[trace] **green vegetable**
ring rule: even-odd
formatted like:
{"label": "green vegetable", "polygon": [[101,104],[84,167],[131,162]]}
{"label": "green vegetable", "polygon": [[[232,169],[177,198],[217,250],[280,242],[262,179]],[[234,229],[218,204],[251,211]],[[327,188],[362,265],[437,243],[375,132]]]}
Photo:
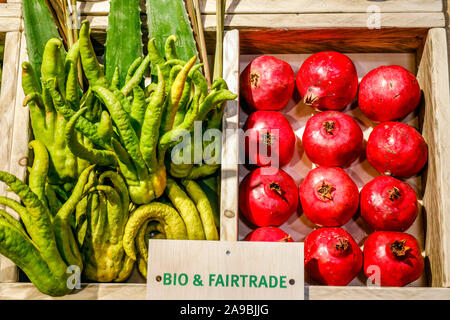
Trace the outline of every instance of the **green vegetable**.
{"label": "green vegetable", "polygon": [[[29,278],[41,292],[53,296],[61,296],[73,291],[66,284],[71,273],[68,273],[68,266],[75,265],[82,269],[82,263],[79,251],[74,240],[69,224],[70,218],[74,211],[76,203],[81,200],[81,192],[94,166],[88,167],[82,172],[73,192],[67,201],[53,218],[43,197],[42,191],[45,187],[45,176],[49,158],[45,151],[45,146],[39,141],[33,141],[29,144],[35,151],[35,160],[31,169],[30,182],[31,188],[9,173],[0,171],[0,180],[7,184],[14,193],[20,198],[24,205],[4,197],[0,197],[0,203],[9,207],[18,213],[23,225],[10,216],[5,211],[1,211],[0,226],[0,253],[12,260],[18,267],[22,269]],[[37,190],[38,195],[32,191]]]}
{"label": "green vegetable", "polygon": [[193,240],[205,240],[205,234],[201,219],[198,211],[195,204],[189,197],[176,183],[173,179],[168,178],[166,192],[168,197],[179,213],[183,220],[186,226],[187,231],[188,239]]}
{"label": "green vegetable", "polygon": [[155,43],[156,47],[159,52],[168,52],[170,56],[166,59],[172,59],[174,50],[172,48],[169,50],[165,50],[166,39],[174,35],[177,39],[176,44],[169,42],[169,47],[176,47],[177,57],[184,60],[188,60],[193,56],[198,56],[196,44],[190,22],[188,18],[184,2],[183,0],[146,0],[147,22],[149,33],[149,38],[155,38]]}
{"label": "green vegetable", "polygon": [[[27,45],[28,58],[30,62],[37,74],[37,79],[39,79],[44,52],[44,49],[48,41],[53,38],[61,39],[60,38],[57,27],[53,19],[45,0],[22,0],[22,9],[24,21],[24,27]],[[65,54],[65,51],[63,47],[59,48],[62,58]]]}
{"label": "green vegetable", "polygon": [[78,236],[85,266],[84,271],[85,276],[90,280],[102,282],[122,281],[127,278],[131,272],[133,264],[127,258],[124,251],[122,241],[125,225],[128,219],[129,197],[127,189],[123,180],[116,172],[110,171],[106,171],[98,177],[98,183],[94,177],[94,183],[85,187],[86,196],[83,205],[77,207],[77,213],[78,223],[82,223],[82,225],[77,224]]}
{"label": "green vegetable", "polygon": [[168,239],[187,239],[187,233],[185,224],[175,209],[168,205],[156,202],[153,202],[149,204],[141,206],[132,213],[126,225],[123,243],[126,254],[134,260],[137,260],[135,245],[135,239],[140,229],[148,220],[157,221],[163,225],[164,231]]}
{"label": "green vegetable", "polygon": [[[77,181],[79,175],[90,163],[76,157],[68,148],[64,133],[67,122],[66,118],[70,118],[79,109],[80,97],[81,92],[76,78],[79,49],[78,43],[71,48],[64,62],[61,53],[62,42],[54,37],[48,41],[45,47],[41,71],[42,75],[41,81],[39,82],[34,69],[29,62],[24,62],[22,66],[22,86],[26,96],[24,102],[30,109],[31,124],[35,138],[43,142],[50,155],[49,174],[49,183],[56,184],[73,183]],[[98,136],[96,126],[84,118],[77,121],[76,126],[92,141],[101,145],[105,144]],[[86,143],[79,132],[73,135],[80,144]]]}
{"label": "green vegetable", "polygon": [[[206,104],[215,104],[215,99],[205,99],[205,105],[192,103],[185,115],[183,121],[174,127],[175,118],[181,101],[186,104],[188,100],[185,83],[189,82],[190,70],[193,69],[196,57],[192,57],[189,61],[182,66],[170,67],[164,64],[166,60],[152,45],[154,38],[149,41],[149,53],[144,59],[136,59],[131,65],[126,78],[126,82],[120,90],[111,85],[103,73],[103,69],[98,62],[93,51],[89,36],[89,23],[84,21],[80,33],[80,52],[83,68],[90,84],[90,89],[102,102],[108,110],[114,126],[117,132],[117,137],[111,138],[112,150],[94,149],[77,144],[74,138],[73,124],[66,131],[67,142],[70,148],[78,157],[103,166],[118,167],[125,179],[128,185],[130,197],[135,204],[146,204],[161,196],[166,186],[165,154],[167,149],[178,142],[176,138],[186,130],[190,130],[199,113],[203,112]],[[155,65],[158,72],[158,83],[149,100],[144,99],[143,91],[139,89],[139,85],[150,62]],[[168,88],[162,68],[166,68],[173,77]],[[169,38],[167,48],[168,53],[172,58],[175,53],[171,51],[173,38]],[[69,124],[78,123],[75,117]],[[228,93],[223,92],[225,99]],[[113,152],[117,161],[115,164]],[[176,73],[171,71],[177,69]]]}
{"label": "green vegetable", "polygon": [[204,232],[207,240],[219,240],[218,231],[214,221],[214,215],[213,210],[211,204],[206,195],[200,187],[195,181],[191,180],[183,180],[182,183],[190,197],[193,200],[200,215],[203,227]]}
{"label": "green vegetable", "polygon": [[118,86],[121,87],[124,85],[127,72],[134,60],[142,55],[142,37],[140,15],[139,0],[112,0],[110,3],[110,11],[108,17],[108,25],[106,42],[105,47],[105,55],[106,77],[110,82],[116,69],[118,70]]}
{"label": "green vegetable", "polygon": [[[197,179],[213,175],[220,167],[220,159],[221,153],[217,148],[213,148],[214,152],[211,156],[213,158],[207,158],[208,153],[204,152],[211,147],[220,146],[221,142],[213,144],[215,141],[204,142],[202,146],[202,152],[203,156],[202,163],[198,164],[193,164],[196,162],[194,158],[194,133],[191,132],[190,148],[191,150],[191,158],[189,163],[178,163],[170,162],[169,167],[169,171],[172,176],[179,178]],[[207,130],[214,129],[219,130],[220,128],[226,101],[231,100],[236,98],[236,95],[227,90],[226,82],[222,79],[218,78],[212,84],[211,90],[201,103],[199,109],[198,120],[206,124],[202,133],[206,132]],[[183,155],[182,150],[180,150],[180,156]],[[183,116],[180,112],[179,117]]]}

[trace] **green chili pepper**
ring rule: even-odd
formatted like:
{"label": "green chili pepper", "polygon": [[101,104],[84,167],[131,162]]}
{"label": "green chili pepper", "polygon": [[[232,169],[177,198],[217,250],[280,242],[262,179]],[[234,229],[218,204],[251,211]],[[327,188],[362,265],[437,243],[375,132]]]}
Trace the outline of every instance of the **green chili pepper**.
{"label": "green chili pepper", "polygon": [[148,46],[149,58],[150,58],[152,65],[155,69],[157,65],[161,70],[163,74],[164,78],[168,78],[170,73],[170,68],[167,66],[165,66],[165,60],[158,50],[155,42],[156,40],[157,39],[153,38],[149,40]]}
{"label": "green chili pepper", "polygon": [[63,258],[68,265],[77,265],[81,267],[83,262],[74,236],[72,232],[69,223],[70,218],[75,211],[78,202],[82,199],[84,188],[88,180],[89,176],[95,165],[92,165],[82,172],[70,197],[63,205],[54,218],[53,221],[55,235],[59,250],[62,254]]}
{"label": "green chili pepper", "polygon": [[116,282],[123,282],[127,280],[130,276],[133,270],[133,269],[135,262],[135,261],[126,255],[124,255],[122,263],[122,268],[119,272],[117,276],[113,281]]}
{"label": "green chili pepper", "polygon": [[98,136],[108,145],[112,144],[111,143],[111,139],[113,138],[114,131],[112,122],[108,112],[102,110],[101,117],[98,127]]}
{"label": "green chili pepper", "polygon": [[[83,205],[76,208],[82,212],[76,214],[78,217],[85,216],[85,221],[79,219],[78,223],[83,223],[78,230],[82,233],[78,237],[79,244],[83,253],[85,265],[85,274],[88,279],[101,282],[122,281],[128,277],[131,271],[133,264],[125,255],[122,242],[126,222],[128,218],[129,198],[127,189],[123,180],[118,174],[112,171],[106,171],[93,181],[94,186],[90,186],[88,193],[84,199]],[[109,181],[110,185],[105,184]]]}
{"label": "green chili pepper", "polygon": [[133,89],[133,99],[131,107],[130,115],[132,122],[133,127],[139,136],[140,136],[143,123],[147,106],[144,90],[139,86],[135,86]]}
{"label": "green chili pepper", "polygon": [[138,269],[141,274],[144,278],[147,278],[147,268],[148,264],[147,263],[143,257],[139,257],[138,265]]}
{"label": "green chili pepper", "polygon": [[124,248],[127,255],[136,261],[137,259],[135,245],[135,238],[142,225],[148,220],[155,220],[160,222],[164,227],[165,233],[168,239],[187,239],[187,235],[186,226],[176,210],[169,206],[158,202],[153,202],[149,204],[141,206],[132,213],[126,225],[123,241]]}
{"label": "green chili pepper", "polygon": [[90,32],[89,23],[87,20],[83,20],[79,35],[80,55],[84,72],[90,84],[95,85],[99,85],[109,87],[110,84],[105,75],[103,66],[99,64],[94,50],[92,44],[90,40]]}
{"label": "green chili pepper", "polygon": [[182,180],[182,183],[186,190],[190,198],[193,200],[200,215],[203,227],[204,233],[205,231],[206,240],[219,240],[217,228],[214,222],[214,216],[212,208],[208,198],[199,185],[192,180]]}
{"label": "green chili pepper", "polygon": [[[76,204],[81,200],[80,190],[84,189],[85,178],[93,167],[89,167],[82,173],[74,191],[53,219],[49,210],[44,203],[46,199],[41,199],[33,192],[31,188],[12,175],[5,172],[0,172],[0,180],[6,183],[14,193],[18,195],[24,206],[13,200],[0,197],[0,203],[6,205],[16,211],[20,216],[23,223],[23,228],[18,222],[14,222],[11,217],[4,217],[5,212],[1,211],[0,228],[0,252],[12,260],[18,267],[22,269],[41,292],[54,296],[65,295],[71,291],[67,285],[69,274],[66,267],[70,264],[78,265],[82,269],[82,262],[68,222]],[[45,155],[43,144],[33,141],[29,144],[35,151],[35,159],[31,171],[34,175],[31,177],[33,188],[41,192],[42,178],[46,173],[48,154]]]}
{"label": "green chili pepper", "polygon": [[107,150],[100,150],[92,148],[87,147],[82,144],[78,141],[78,137],[75,130],[75,124],[79,118],[88,108],[83,108],[76,112],[71,119],[67,124],[65,130],[65,138],[68,146],[72,153],[76,155],[80,158],[99,165],[104,166],[111,166],[116,164],[116,160],[114,152]]}
{"label": "green chili pepper", "polygon": [[121,91],[126,97],[132,90],[132,89],[140,83],[145,73],[145,72],[150,64],[150,57],[151,56],[147,55],[136,70],[131,78],[130,77],[124,86],[121,90]]}
{"label": "green chili pepper", "polygon": [[176,183],[173,179],[167,178],[167,184],[166,193],[169,198],[179,213],[185,223],[188,236],[188,239],[193,240],[205,240],[205,235],[200,217],[195,205],[189,197]]}
{"label": "green chili pepper", "polygon": [[[50,184],[69,184],[73,186],[81,172],[90,164],[86,161],[78,158],[71,152],[66,144],[64,134],[67,118],[73,115],[79,108],[80,88],[78,84],[78,72],[76,66],[79,54],[79,43],[77,42],[71,47],[63,64],[61,53],[62,42],[57,39],[50,39],[45,47],[41,71],[42,77],[40,85],[30,64],[25,62],[22,66],[23,73],[22,86],[26,97],[24,103],[30,107],[31,124],[35,138],[43,142],[49,154],[49,172],[48,176]],[[103,142],[98,138],[96,126],[81,117],[77,123],[76,128],[88,136],[90,140],[104,146]],[[41,186],[40,199],[44,193],[45,183]],[[75,137],[81,142],[83,137],[78,132]]]}
{"label": "green chili pepper", "polygon": [[167,60],[174,59],[178,59],[178,56],[177,56],[175,44],[177,40],[177,38],[175,35],[171,35],[166,39],[165,48],[165,56]]}
{"label": "green chili pepper", "polygon": [[49,166],[49,156],[44,144],[38,140],[34,140],[29,143],[29,147],[34,150],[35,157],[32,168],[31,168],[28,179],[28,184],[32,192],[36,194],[41,202],[48,208],[46,198],[46,180],[48,172]]}
{"label": "green chili pepper", "polygon": [[161,70],[157,65],[158,73],[158,86],[147,108],[144,118],[141,135],[140,144],[140,148],[142,156],[148,167],[151,173],[157,168],[157,156],[156,152],[159,135],[159,129],[161,121],[162,111],[165,99],[165,80]]}
{"label": "green chili pepper", "polygon": [[190,60],[177,75],[171,87],[170,92],[168,98],[168,103],[166,108],[164,111],[163,116],[161,120],[160,134],[168,132],[172,128],[175,116],[178,109],[178,105],[182,95],[184,87],[188,74],[190,70],[193,66],[196,60],[195,56],[190,59]]}

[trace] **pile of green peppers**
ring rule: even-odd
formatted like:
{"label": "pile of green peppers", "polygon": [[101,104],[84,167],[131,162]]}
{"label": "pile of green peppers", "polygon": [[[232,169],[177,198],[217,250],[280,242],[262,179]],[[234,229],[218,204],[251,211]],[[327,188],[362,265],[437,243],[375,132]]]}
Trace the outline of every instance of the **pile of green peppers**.
{"label": "pile of green peppers", "polygon": [[[217,151],[207,163],[174,163],[170,156],[182,139],[184,134],[193,130],[194,121],[203,121],[205,129],[220,129],[225,102],[237,97],[227,89],[224,79],[217,79],[209,88],[195,56],[188,61],[178,59],[175,48],[176,36],[167,38],[163,55],[157,50],[154,38],[148,42],[148,55],[137,59],[129,68],[124,85],[119,88],[119,72],[117,68],[111,81],[105,76],[104,68],[98,61],[91,42],[89,23],[84,21],[78,39],[63,58],[61,51],[61,40],[49,39],[44,51],[40,80],[29,63],[23,63],[22,85],[25,95],[24,105],[29,107],[34,139],[30,144],[34,157],[27,184],[5,172],[0,172],[0,180],[6,183],[20,198],[22,203],[0,196],[0,205],[9,207],[20,215],[20,221],[16,220],[4,210],[0,210],[0,252],[17,264],[42,293],[58,297],[72,292],[73,286],[68,285],[73,267],[78,267],[85,280],[100,282],[119,282],[127,280],[135,267],[146,277],[148,260],[148,240],[152,238],[218,240],[217,214],[206,193],[195,180],[215,173],[219,167]],[[89,86],[83,91],[79,83],[79,61]],[[152,82],[144,86],[145,74],[152,69]],[[193,138],[187,148],[193,148]],[[203,143],[203,149],[208,147],[210,143]]]}
{"label": "pile of green peppers", "polygon": [[0,180],[7,184],[14,193],[20,197],[22,204],[14,200],[4,197],[0,197],[0,203],[20,214],[20,222],[4,210],[0,210],[0,253],[9,258],[20,268],[21,268],[41,292],[54,296],[60,296],[69,293],[74,287],[68,284],[70,274],[68,266],[75,266],[82,269],[83,265],[80,252],[70,225],[70,221],[75,211],[78,202],[82,199],[84,187],[94,166],[87,167],[80,175],[71,195],[63,205],[58,205],[54,194],[50,190],[47,181],[47,176],[49,168],[49,156],[43,143],[38,140],[30,141],[30,146],[34,151],[35,158],[30,171],[28,185],[24,183],[14,176],[5,172],[0,172]]}

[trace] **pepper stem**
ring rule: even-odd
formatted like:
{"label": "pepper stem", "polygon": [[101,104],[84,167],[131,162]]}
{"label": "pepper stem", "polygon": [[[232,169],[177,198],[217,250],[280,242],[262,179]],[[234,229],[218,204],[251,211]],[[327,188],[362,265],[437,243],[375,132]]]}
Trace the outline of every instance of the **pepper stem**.
{"label": "pepper stem", "polygon": [[406,255],[407,251],[411,249],[410,247],[406,246],[406,239],[404,239],[400,241],[396,240],[393,243],[389,244],[391,250],[394,255],[398,257],[402,257]]}

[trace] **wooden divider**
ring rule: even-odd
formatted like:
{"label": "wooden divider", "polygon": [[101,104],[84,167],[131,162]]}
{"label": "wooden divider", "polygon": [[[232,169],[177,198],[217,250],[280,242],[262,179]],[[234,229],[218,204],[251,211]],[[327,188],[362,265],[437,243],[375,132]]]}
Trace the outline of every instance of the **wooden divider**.
{"label": "wooden divider", "polygon": [[[21,4],[12,2],[4,4],[0,4],[0,34],[4,34],[5,47],[3,64],[2,85],[0,96],[0,170],[7,171],[24,180],[26,173],[26,165],[21,158],[26,157],[28,153],[27,142],[29,138],[27,130],[23,130],[28,128],[28,110],[22,107],[23,95],[21,88],[21,70],[20,66],[26,55],[22,21],[22,17]],[[17,267],[7,258],[0,256],[0,282],[13,282],[17,281],[18,277]],[[5,184],[0,183],[0,196],[6,196],[10,198],[18,200],[17,196],[10,192],[7,192]],[[18,218],[18,214],[7,208],[7,212]]]}

